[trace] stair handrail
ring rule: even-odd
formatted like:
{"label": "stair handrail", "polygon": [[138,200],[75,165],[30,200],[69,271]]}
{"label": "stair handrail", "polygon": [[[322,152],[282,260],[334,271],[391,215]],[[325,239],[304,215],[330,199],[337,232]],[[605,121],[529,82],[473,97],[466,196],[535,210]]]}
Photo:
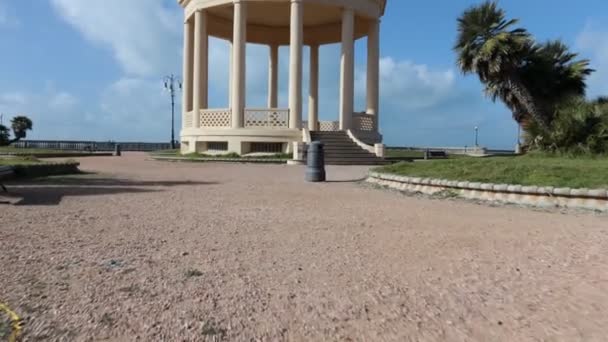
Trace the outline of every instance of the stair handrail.
{"label": "stair handrail", "polygon": [[309,144],[313,141],[312,140],[310,132],[308,128],[307,127],[303,127],[305,128],[302,128],[302,138],[304,143]]}
{"label": "stair handrail", "polygon": [[377,157],[384,158],[385,145],[383,144],[375,144],[374,146],[366,144],[355,136],[351,129],[349,129],[346,131],[350,139],[360,147],[365,150],[377,156]]}

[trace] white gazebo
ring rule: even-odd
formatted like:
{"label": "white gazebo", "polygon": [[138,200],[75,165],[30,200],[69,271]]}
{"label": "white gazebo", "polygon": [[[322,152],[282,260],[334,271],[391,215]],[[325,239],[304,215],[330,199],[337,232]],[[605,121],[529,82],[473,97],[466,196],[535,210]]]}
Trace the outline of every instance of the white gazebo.
{"label": "white gazebo", "polygon": [[[387,0],[177,0],[185,10],[184,34],[183,111],[181,138],[182,152],[235,152],[241,154],[253,152],[290,152],[294,142],[308,142],[313,132],[344,131],[360,146],[382,142],[378,131],[379,109],[379,26]],[[340,81],[340,107],[337,121],[318,121],[319,45],[341,42]],[[208,76],[209,36],[225,39],[231,43],[231,52],[228,107],[224,108],[208,108]],[[246,47],[248,42],[267,45],[269,49],[269,64],[267,108],[250,108],[246,106],[245,76],[246,70]],[[367,106],[356,113],[354,106],[354,40],[367,36]],[[289,45],[289,108],[278,108],[278,48],[282,45]],[[303,121],[302,105],[303,45],[310,45],[310,84],[307,120]]]}

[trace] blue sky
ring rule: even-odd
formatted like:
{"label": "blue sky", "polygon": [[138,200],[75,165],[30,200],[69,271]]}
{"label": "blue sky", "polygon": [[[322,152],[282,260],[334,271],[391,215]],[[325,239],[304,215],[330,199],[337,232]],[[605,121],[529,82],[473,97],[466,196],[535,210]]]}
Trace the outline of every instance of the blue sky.
{"label": "blue sky", "polygon": [[[162,75],[181,72],[182,11],[174,0],[0,0],[0,112],[7,117],[24,113],[34,120],[35,128],[30,137],[37,139],[74,139],[168,141],[170,112],[168,95],[162,90]],[[516,128],[507,109],[484,98],[476,77],[462,77],[455,66],[455,58],[451,48],[455,38],[455,20],[464,9],[479,1],[461,0],[389,0],[381,31],[381,129],[387,145],[469,145],[473,143],[475,126],[480,126],[480,143],[492,147],[509,148],[515,144]],[[600,0],[585,0],[583,4],[569,0],[502,0],[501,4],[511,17],[515,17],[540,40],[561,38],[583,57],[590,58],[598,71],[589,81],[589,97],[608,93],[608,2]],[[321,119],[337,120],[339,45],[321,47]],[[263,106],[266,98],[267,50],[264,46],[248,45],[247,102],[249,106]],[[210,106],[221,107],[227,106],[228,46],[224,41],[211,39]],[[357,110],[363,110],[365,69],[365,39],[356,42],[357,94]],[[280,104],[286,106],[288,49],[284,46],[280,51]],[[305,48],[305,71],[309,59]]]}

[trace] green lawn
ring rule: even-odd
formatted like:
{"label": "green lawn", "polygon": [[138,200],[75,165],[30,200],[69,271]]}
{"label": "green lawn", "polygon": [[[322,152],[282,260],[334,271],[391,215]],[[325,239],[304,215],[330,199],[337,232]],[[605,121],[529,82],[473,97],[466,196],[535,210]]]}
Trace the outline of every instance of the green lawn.
{"label": "green lawn", "polygon": [[387,149],[385,155],[385,157],[390,158],[403,158],[416,159],[420,159],[424,158],[424,152],[404,149]]}
{"label": "green lawn", "polygon": [[45,162],[43,162],[35,158],[31,157],[16,157],[4,158],[0,157],[0,165],[3,166],[31,165],[36,164],[41,164]]}
{"label": "green lawn", "polygon": [[0,146],[0,154],[2,153],[25,154],[49,154],[62,153],[66,153],[66,151],[49,149],[27,148],[17,148],[10,146]]}
{"label": "green lawn", "polygon": [[539,155],[528,155],[524,156],[495,157],[481,158],[466,157],[454,159],[410,162],[406,162],[390,165],[376,169],[376,171],[410,176],[490,183],[498,183],[579,188],[608,188],[608,157],[589,158],[585,157],[575,158]]}

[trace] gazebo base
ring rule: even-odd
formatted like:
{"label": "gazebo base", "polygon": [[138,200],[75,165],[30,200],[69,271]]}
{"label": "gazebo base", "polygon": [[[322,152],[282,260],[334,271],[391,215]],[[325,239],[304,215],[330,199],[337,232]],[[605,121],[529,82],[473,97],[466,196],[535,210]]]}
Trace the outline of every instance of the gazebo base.
{"label": "gazebo base", "polygon": [[291,153],[292,149],[292,142],[302,142],[302,134],[301,130],[295,129],[255,129],[251,128],[233,129],[220,128],[216,129],[196,129],[192,128],[182,130],[181,139],[181,153],[195,153],[218,154],[236,153],[240,155],[257,152],[278,153]]}

